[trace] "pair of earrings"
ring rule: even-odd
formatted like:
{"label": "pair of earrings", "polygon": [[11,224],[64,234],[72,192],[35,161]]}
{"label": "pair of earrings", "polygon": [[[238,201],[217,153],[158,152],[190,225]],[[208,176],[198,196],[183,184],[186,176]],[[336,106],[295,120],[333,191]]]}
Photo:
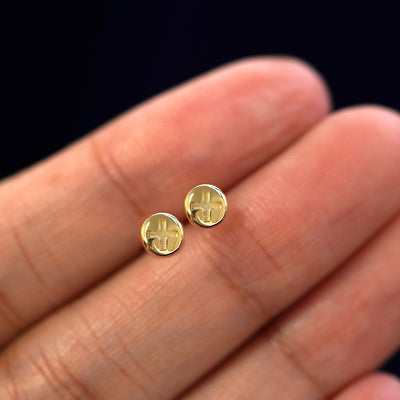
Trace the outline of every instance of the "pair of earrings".
{"label": "pair of earrings", "polygon": [[[220,189],[215,186],[207,184],[202,184],[191,189],[186,196],[184,203],[187,219],[194,225],[208,228],[216,225],[222,221],[225,216],[227,209],[227,203],[225,195]],[[141,230],[141,236],[144,247],[149,253],[162,256],[170,255],[179,249],[183,240],[183,229],[181,224],[177,218],[170,214],[166,213],[157,213],[152,215],[144,221]]]}

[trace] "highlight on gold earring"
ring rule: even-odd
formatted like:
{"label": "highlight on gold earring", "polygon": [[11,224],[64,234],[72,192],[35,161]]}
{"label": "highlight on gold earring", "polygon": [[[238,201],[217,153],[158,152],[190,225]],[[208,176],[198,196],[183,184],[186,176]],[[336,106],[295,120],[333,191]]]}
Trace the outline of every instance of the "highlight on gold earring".
{"label": "highlight on gold earring", "polygon": [[143,222],[141,229],[141,236],[143,245],[147,252],[160,256],[166,256],[172,254],[178,250],[182,243],[183,239],[183,231],[182,226],[178,219],[172,215],[167,213],[157,213],[152,215]]}
{"label": "highlight on gold earring", "polygon": [[224,219],[227,209],[227,203],[225,195],[220,189],[213,185],[207,184],[203,184],[197,186],[190,190],[186,196],[184,203],[187,217],[190,223],[202,227],[211,227],[216,225]]}

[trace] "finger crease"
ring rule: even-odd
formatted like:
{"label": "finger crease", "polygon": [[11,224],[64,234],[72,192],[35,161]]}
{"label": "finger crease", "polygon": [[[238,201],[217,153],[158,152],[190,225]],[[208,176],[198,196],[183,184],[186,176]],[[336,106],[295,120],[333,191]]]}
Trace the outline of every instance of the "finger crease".
{"label": "finger crease", "polygon": [[4,320],[12,327],[18,330],[24,326],[24,322],[22,317],[19,314],[15,308],[7,299],[6,295],[0,292],[0,313]]}
{"label": "finger crease", "polygon": [[[218,274],[226,283],[227,287],[246,303],[248,303],[256,314],[265,313],[264,307],[262,302],[260,298],[252,291],[247,289],[242,285],[238,284],[234,278],[226,271],[224,267],[220,265],[219,260],[222,257],[214,257],[211,253],[221,254],[221,250],[216,248],[219,246],[214,245],[211,241],[207,243],[208,248],[201,254],[206,258],[209,263]],[[228,255],[222,254],[223,262],[225,264],[229,264],[234,265],[235,261],[230,261]]]}
{"label": "finger crease", "polygon": [[145,396],[149,400],[153,400],[150,395],[146,388],[135,378],[130,374],[116,361],[108,355],[106,351],[102,348],[101,341],[97,334],[91,326],[84,313],[80,311],[76,306],[75,310],[81,318],[81,320],[87,329],[91,336],[97,343],[97,348],[99,352],[106,361],[116,367],[120,373],[124,376],[138,388]]}
{"label": "finger crease", "polygon": [[130,205],[133,210],[138,216],[145,215],[144,211],[136,199],[132,194],[131,185],[125,177],[126,176],[113,158],[110,153],[104,154],[104,152],[100,150],[95,138],[96,137],[89,137],[88,141],[92,150],[93,157],[103,174],[111,184]]}
{"label": "finger crease", "polygon": [[79,399],[81,400],[82,399],[95,400],[95,399],[90,391],[77,377],[72,374],[67,366],[62,359],[62,358],[59,354],[58,358],[58,362],[62,369],[69,379],[75,386],[78,390],[79,394]]}
{"label": "finger crease", "polygon": [[[154,380],[150,374],[134,356],[128,347],[124,342],[123,338],[121,337],[117,331],[115,331],[115,335],[117,338],[126,355],[129,357],[130,361],[134,364],[136,368],[142,372],[144,376],[146,376],[150,381]],[[150,400],[150,396],[147,392],[149,398]]]}
{"label": "finger crease", "polygon": [[27,356],[29,360],[36,369],[47,384],[50,387],[54,390],[54,393],[57,393],[60,397],[65,398],[64,394],[61,392],[61,388],[65,389],[70,395],[70,399],[72,395],[70,391],[53,370],[51,364],[45,355],[41,347],[39,345],[38,350],[45,366],[45,369],[41,367],[39,362],[38,362],[32,357]]}
{"label": "finger crease", "polygon": [[17,384],[15,376],[12,370],[12,354],[14,353],[13,349],[7,349],[3,356],[3,363],[4,371],[6,379],[8,379],[9,385],[7,385],[8,391],[11,400],[21,400],[23,395],[24,400],[27,398],[24,394],[20,392]]}
{"label": "finger crease", "polygon": [[22,239],[16,228],[12,222],[10,221],[9,225],[11,233],[13,237],[18,249],[26,264],[39,283],[45,288],[47,288],[47,285],[45,281],[44,281],[35,264],[29,255],[29,254],[23,243]]}
{"label": "finger crease", "polygon": [[317,377],[311,372],[309,370],[297,355],[295,351],[289,341],[290,340],[285,339],[283,331],[277,327],[272,334],[272,343],[276,345],[280,352],[289,362],[305,379],[310,385],[317,393],[320,398],[325,398],[326,394],[325,385],[317,379]]}

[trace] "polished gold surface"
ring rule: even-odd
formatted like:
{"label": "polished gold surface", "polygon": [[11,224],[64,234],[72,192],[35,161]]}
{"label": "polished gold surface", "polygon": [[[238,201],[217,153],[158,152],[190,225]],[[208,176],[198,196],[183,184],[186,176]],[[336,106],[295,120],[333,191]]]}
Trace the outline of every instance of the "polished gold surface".
{"label": "polished gold surface", "polygon": [[142,241],[145,248],[149,253],[162,256],[170,255],[179,249],[183,239],[183,230],[181,224],[173,215],[165,213],[158,213],[152,215],[144,221],[141,230]]}
{"label": "polished gold surface", "polygon": [[186,214],[190,222],[202,227],[211,227],[219,223],[224,219],[227,209],[227,203],[226,198],[222,191],[215,186],[207,184],[197,186],[189,191],[185,199],[185,206]]}

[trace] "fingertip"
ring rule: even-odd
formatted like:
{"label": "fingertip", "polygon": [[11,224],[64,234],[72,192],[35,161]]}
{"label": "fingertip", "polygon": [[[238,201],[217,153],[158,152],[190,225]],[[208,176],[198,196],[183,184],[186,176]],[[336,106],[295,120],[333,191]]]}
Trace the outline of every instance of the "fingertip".
{"label": "fingertip", "polygon": [[370,395],[370,399],[389,400],[400,400],[400,382],[399,378],[391,374],[387,373],[378,373],[369,378],[369,381],[366,382],[366,392],[372,393],[374,395]]}
{"label": "fingertip", "polygon": [[362,378],[346,388],[337,396],[333,400],[400,400],[400,381],[398,377],[387,373],[375,373]]}
{"label": "fingertip", "polygon": [[237,78],[239,78],[250,85],[254,84],[260,87],[266,80],[269,84],[271,79],[275,79],[276,85],[285,86],[292,90],[291,100],[295,103],[303,102],[308,99],[312,107],[322,115],[328,114],[332,107],[332,100],[329,88],[325,80],[320,73],[310,64],[304,60],[288,55],[282,55],[264,56],[260,55],[243,58],[232,62],[221,67],[222,70],[229,71]]}
{"label": "fingertip", "polygon": [[366,104],[362,105],[358,105],[349,107],[337,111],[329,118],[339,124],[348,124],[357,125],[362,129],[368,131],[377,127],[379,131],[392,132],[396,137],[400,137],[400,113],[396,110],[382,105],[372,104]]}
{"label": "fingertip", "polygon": [[385,159],[396,160],[396,166],[400,161],[400,115],[396,110],[380,105],[367,104],[349,107],[335,112],[328,116],[321,124],[325,127],[329,127],[329,131],[334,131],[337,138],[338,145],[351,148],[354,153],[361,149],[372,148],[375,155],[382,154]]}

